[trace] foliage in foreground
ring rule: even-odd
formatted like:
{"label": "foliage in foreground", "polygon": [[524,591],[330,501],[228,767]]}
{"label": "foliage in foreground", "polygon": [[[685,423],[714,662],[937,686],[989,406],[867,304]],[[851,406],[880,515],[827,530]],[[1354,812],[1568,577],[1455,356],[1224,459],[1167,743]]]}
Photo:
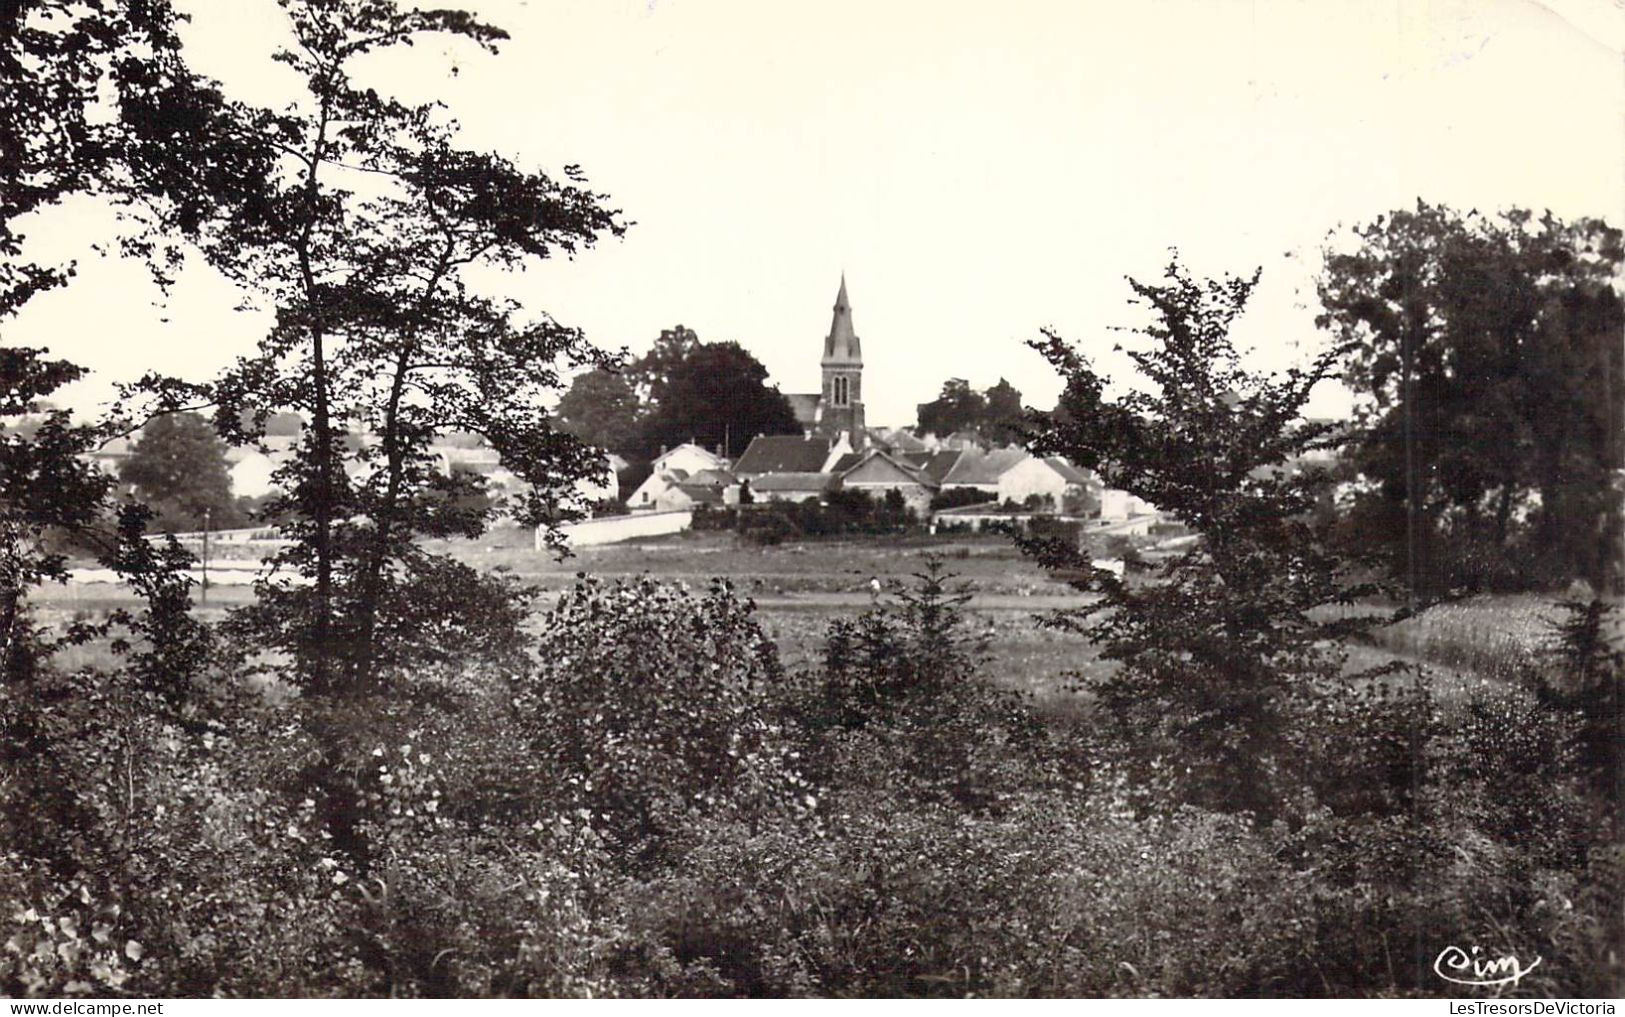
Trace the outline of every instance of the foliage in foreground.
{"label": "foliage in foreground", "polygon": [[[1328,617],[1323,610],[1370,594],[1311,513],[1330,483],[1326,471],[1304,461],[1337,441],[1330,427],[1300,419],[1311,390],[1334,371],[1347,349],[1328,349],[1309,366],[1274,377],[1247,370],[1229,332],[1244,311],[1258,278],[1197,281],[1174,262],[1158,284],[1130,283],[1151,314],[1146,347],[1128,351],[1145,385],[1117,399],[1105,398],[1109,383],[1084,356],[1054,333],[1036,343],[1066,383],[1058,408],[1035,437],[1035,452],[1064,455],[1099,474],[1107,486],[1133,493],[1201,536],[1184,550],[1162,561],[1144,581],[1131,581],[1096,566],[1072,541],[1028,539],[1023,546],[1047,567],[1070,574],[1072,586],[1097,596],[1088,606],[1058,614],[1053,623],[1085,632],[1119,668],[1096,682],[1093,689],[1141,786],[1160,785],[1173,800],[1223,811],[1249,813],[1262,823],[1300,814],[1299,792],[1317,784],[1308,743],[1341,739],[1344,726],[1361,722],[1340,705],[1359,702],[1343,669],[1342,639],[1362,624],[1360,617]],[[1426,711],[1426,701],[1416,700],[1408,712]],[[1361,766],[1403,765],[1371,759]]]}
{"label": "foliage in foreground", "polygon": [[[1452,942],[1544,959],[1517,994],[1605,995],[1619,987],[1613,947],[1625,859],[1606,837],[1607,797],[1585,778],[1583,716],[1530,690],[1488,688],[1457,715],[1431,711],[1421,731],[1379,701],[1347,705],[1337,736],[1305,741],[1306,767],[1344,774],[1351,793],[1312,801],[1296,824],[1267,824],[1177,800],[1163,784],[1142,782],[1110,735],[1037,723],[1020,698],[990,686],[956,586],[932,568],[905,597],[833,626],[823,666],[787,676],[749,604],[721,586],[699,593],[653,581],[585,582],[561,601],[525,662],[458,672],[395,701],[353,704],[347,719],[356,803],[343,850],[308,768],[323,757],[321,702],[251,692],[218,670],[199,675],[191,711],[178,712],[106,676],[58,675],[78,691],[43,703],[67,857],[53,861],[10,845],[0,860],[0,989],[17,994],[246,995],[1207,995],[1444,994],[1429,965]],[[1420,753],[1420,770],[1355,769],[1349,760],[1385,759],[1396,745]]]}

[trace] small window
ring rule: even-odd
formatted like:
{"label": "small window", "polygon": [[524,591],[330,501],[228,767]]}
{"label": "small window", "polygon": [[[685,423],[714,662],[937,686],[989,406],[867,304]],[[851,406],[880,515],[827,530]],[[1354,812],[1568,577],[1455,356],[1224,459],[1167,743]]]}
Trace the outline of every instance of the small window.
{"label": "small window", "polygon": [[837,376],[833,382],[833,399],[836,406],[844,406],[848,404],[849,398],[849,379],[843,376]]}

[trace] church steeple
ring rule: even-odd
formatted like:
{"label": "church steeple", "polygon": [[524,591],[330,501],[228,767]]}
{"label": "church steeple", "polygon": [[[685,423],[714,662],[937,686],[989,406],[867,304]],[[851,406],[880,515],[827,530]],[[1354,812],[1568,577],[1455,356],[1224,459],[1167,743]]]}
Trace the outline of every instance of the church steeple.
{"label": "church steeple", "polygon": [[862,362],[860,341],[854,330],[843,271],[833,313],[832,324],[826,340],[821,364],[826,367],[841,366],[861,367]]}
{"label": "church steeple", "polygon": [[829,333],[826,338],[821,362],[823,381],[817,424],[820,432],[835,440],[844,435],[848,437],[854,449],[862,449],[865,440],[862,389],[862,360],[860,343],[853,326],[851,310],[843,271]]}

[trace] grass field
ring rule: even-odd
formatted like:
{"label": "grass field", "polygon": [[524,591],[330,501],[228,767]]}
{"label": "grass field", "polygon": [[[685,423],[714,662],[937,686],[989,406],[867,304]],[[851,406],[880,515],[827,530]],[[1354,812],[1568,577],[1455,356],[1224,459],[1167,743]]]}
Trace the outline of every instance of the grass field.
{"label": "grass field", "polygon": [[[493,531],[477,541],[442,541],[431,545],[482,569],[502,570],[551,592],[563,591],[582,573],[608,578],[648,575],[702,586],[715,578],[728,578],[739,592],[755,601],[763,626],[776,641],[788,669],[817,664],[830,623],[873,606],[872,579],[892,590],[907,585],[931,555],[942,556],[951,572],[972,586],[971,617],[991,635],[987,675],[1003,686],[1029,693],[1038,711],[1061,719],[1087,716],[1087,697],[1073,690],[1070,673],[1099,674],[1105,666],[1085,638],[1043,627],[1041,618],[1054,609],[1082,602],[1075,593],[1030,562],[1005,538],[972,536],[827,540],[757,548],[728,533],[689,533],[584,549],[563,560],[534,550],[530,531],[509,527]],[[1397,659],[1426,666],[1429,682],[1444,701],[1456,701],[1479,683],[1513,681],[1542,663],[1542,648],[1549,635],[1545,620],[1558,614],[1551,599],[1527,596],[1476,599],[1434,608],[1417,618],[1377,630],[1369,643],[1351,647],[1351,670]],[[96,616],[133,602],[119,587],[101,583],[43,588],[36,599],[47,622],[77,615]],[[202,613],[215,617],[252,596],[248,587],[213,587]]]}
{"label": "grass field", "polygon": [[972,619],[992,633],[987,671],[1000,684],[1032,694],[1035,707],[1049,715],[1074,716],[1081,710],[1079,696],[1066,690],[1065,672],[1100,666],[1087,640],[1041,627],[1039,614],[1079,601],[1072,591],[1023,557],[1007,539],[995,537],[875,538],[794,543],[764,548],[742,543],[732,533],[690,533],[584,549],[562,562],[533,550],[528,531],[498,530],[477,542],[449,542],[439,546],[478,567],[506,569],[524,580],[549,589],[564,589],[582,572],[606,578],[648,575],[700,585],[725,577],[755,602],[764,627],[777,643],[787,669],[817,663],[829,624],[867,609],[875,602],[869,586],[874,578],[890,589],[909,583],[931,555],[940,555],[957,578],[972,584]]}
{"label": "grass field", "polygon": [[533,550],[530,532],[510,527],[494,530],[478,541],[447,541],[431,544],[432,549],[449,551],[478,568],[503,568],[526,580],[552,589],[568,585],[576,573],[585,572],[606,577],[645,574],[698,582],[725,575],[746,593],[759,594],[866,592],[871,578],[903,580],[923,567],[927,555],[940,554],[960,576],[975,583],[978,593],[1020,596],[1068,593],[1067,589],[1024,558],[1007,539],[991,536],[870,538],[789,543],[773,547],[759,547],[741,542],[732,533],[694,532],[581,549],[563,562]]}

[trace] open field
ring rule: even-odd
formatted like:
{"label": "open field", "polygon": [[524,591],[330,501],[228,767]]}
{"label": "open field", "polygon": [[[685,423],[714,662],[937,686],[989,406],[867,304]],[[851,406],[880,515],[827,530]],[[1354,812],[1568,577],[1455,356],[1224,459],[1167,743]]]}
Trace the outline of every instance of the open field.
{"label": "open field", "polygon": [[693,532],[581,549],[563,562],[533,550],[530,531],[507,527],[494,530],[477,541],[441,541],[429,545],[435,550],[448,550],[478,568],[503,568],[526,580],[552,589],[568,585],[579,571],[604,576],[649,574],[692,581],[727,575],[743,591],[756,595],[795,593],[866,593],[871,578],[903,580],[920,570],[927,556],[935,552],[948,560],[953,572],[974,583],[979,593],[1021,596],[1070,592],[1026,559],[1005,539],[993,536],[924,536],[901,538],[833,539],[760,547],[741,542],[730,532]]}
{"label": "open field", "polygon": [[[787,669],[817,664],[829,625],[875,604],[870,581],[878,578],[888,591],[907,585],[933,553],[944,558],[951,572],[972,586],[971,617],[991,635],[987,674],[1000,685],[1030,693],[1042,714],[1073,719],[1086,713],[1086,697],[1072,689],[1069,672],[1097,673],[1105,665],[1084,638],[1043,627],[1040,619],[1049,611],[1081,603],[1081,597],[1040,570],[1003,537],[975,536],[845,539],[759,547],[741,542],[732,533],[690,533],[583,549],[563,561],[533,549],[530,531],[507,526],[474,541],[441,541],[432,545],[480,568],[502,570],[551,592],[563,591],[582,573],[608,578],[648,575],[700,585],[723,576],[754,601],[765,629],[775,639]],[[1418,618],[1377,630],[1369,644],[1351,647],[1350,669],[1361,669],[1396,659],[1427,666],[1428,680],[1444,702],[1458,701],[1480,683],[1509,681],[1539,665],[1547,630],[1544,620],[1557,614],[1551,599],[1528,596],[1487,597],[1436,607]],[[93,616],[133,604],[127,593],[109,583],[45,586],[35,597],[48,621],[83,614]],[[201,610],[214,617],[252,597],[246,586],[215,586]]]}
{"label": "open field", "polygon": [[1006,538],[975,536],[826,540],[757,548],[728,533],[698,532],[584,549],[562,563],[532,549],[528,531],[498,530],[478,542],[441,545],[481,568],[506,568],[526,580],[550,589],[564,589],[582,572],[606,578],[649,575],[701,585],[722,576],[755,601],[764,627],[775,640],[787,669],[816,664],[830,623],[860,612],[875,603],[869,584],[876,578],[888,589],[909,584],[932,554],[943,556],[950,571],[972,587],[971,617],[992,634],[987,672],[998,683],[1032,694],[1035,707],[1049,715],[1071,718],[1080,712],[1080,697],[1067,689],[1066,671],[1100,666],[1090,645],[1079,637],[1043,628],[1037,619],[1044,612],[1079,603],[1081,598],[1028,560]]}

